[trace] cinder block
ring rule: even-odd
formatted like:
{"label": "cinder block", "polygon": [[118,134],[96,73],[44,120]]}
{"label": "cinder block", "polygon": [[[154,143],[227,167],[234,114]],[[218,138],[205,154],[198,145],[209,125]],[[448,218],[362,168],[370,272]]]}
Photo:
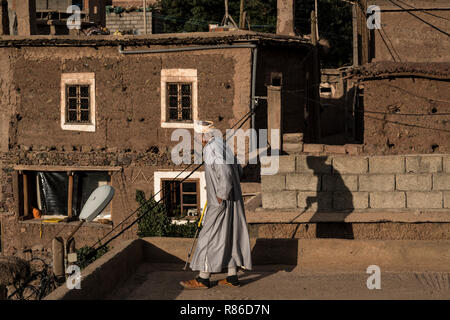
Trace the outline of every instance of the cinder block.
{"label": "cinder block", "polygon": [[395,177],[396,176],[392,175],[370,174],[368,175],[359,175],[359,191],[368,191],[372,192],[387,191],[395,191]]}
{"label": "cinder block", "polygon": [[346,154],[346,149],[344,145],[325,145],[324,147],[324,151],[327,153],[334,154]]}
{"label": "cinder block", "polygon": [[282,191],[286,189],[286,185],[285,180],[286,182],[286,177],[283,175],[271,175],[273,176],[267,175],[262,175],[261,178],[261,188],[262,192],[267,192]]}
{"label": "cinder block", "polygon": [[295,156],[280,156],[279,159],[279,173],[294,173],[296,169],[296,160]]}
{"label": "cinder block", "polygon": [[442,192],[406,192],[407,202],[407,208],[443,208],[443,197]]}
{"label": "cinder block", "polygon": [[406,197],[404,192],[373,192],[369,194],[369,200],[370,208],[382,208],[386,209],[405,208],[406,202]]}
{"label": "cinder block", "polygon": [[358,191],[358,176],[354,175],[322,175],[322,191]]}
{"label": "cinder block", "polygon": [[450,173],[450,156],[444,156],[443,159],[443,171],[447,173]]}
{"label": "cinder block", "polygon": [[333,197],[333,205],[334,209],[340,210],[351,209],[364,209],[368,208],[369,204],[369,192],[334,192]]}
{"label": "cinder block", "polygon": [[442,156],[406,156],[406,173],[438,173],[442,171]]}
{"label": "cinder block", "polygon": [[444,202],[444,208],[450,208],[450,191],[445,191],[443,192]]}
{"label": "cinder block", "polygon": [[345,147],[346,153],[350,155],[355,155],[362,154],[363,152],[363,145],[355,144],[346,144]]}
{"label": "cinder block", "polygon": [[288,174],[286,177],[286,190],[311,191],[320,191],[320,176],[309,174]]}
{"label": "cinder block", "polygon": [[369,158],[369,173],[405,173],[405,158],[402,156],[375,156]]}
{"label": "cinder block", "polygon": [[332,209],[333,199],[333,194],[330,192],[299,192],[297,196],[297,207],[304,209],[306,208],[319,211],[328,210]]}
{"label": "cinder block", "polygon": [[284,191],[280,192],[262,192],[262,202],[263,208],[268,209],[295,209],[297,206],[297,193],[294,191]]}
{"label": "cinder block", "polygon": [[400,175],[396,175],[396,190],[403,191],[431,191],[432,187],[432,174],[402,174]]}
{"label": "cinder block", "polygon": [[330,174],[332,173],[332,158],[325,156],[296,156],[296,171],[299,173]]}
{"label": "cinder block", "polygon": [[450,191],[450,174],[433,174],[433,190],[444,191]]}
{"label": "cinder block", "polygon": [[368,172],[368,159],[364,157],[342,156],[344,157],[334,157],[332,163],[333,167],[333,171],[343,174],[363,174]]}
{"label": "cinder block", "polygon": [[303,147],[303,152],[308,153],[322,153],[324,150],[324,145],[322,144],[304,144]]}

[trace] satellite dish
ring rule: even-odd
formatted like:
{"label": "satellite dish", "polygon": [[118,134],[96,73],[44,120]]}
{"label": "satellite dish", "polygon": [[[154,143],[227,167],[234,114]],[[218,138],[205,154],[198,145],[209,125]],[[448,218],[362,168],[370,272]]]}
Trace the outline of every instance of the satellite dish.
{"label": "satellite dish", "polygon": [[114,188],[108,185],[103,185],[94,190],[86,202],[82,209],[81,213],[79,217],[80,220],[90,222],[96,218],[105,208],[109,204],[112,199],[114,195]]}

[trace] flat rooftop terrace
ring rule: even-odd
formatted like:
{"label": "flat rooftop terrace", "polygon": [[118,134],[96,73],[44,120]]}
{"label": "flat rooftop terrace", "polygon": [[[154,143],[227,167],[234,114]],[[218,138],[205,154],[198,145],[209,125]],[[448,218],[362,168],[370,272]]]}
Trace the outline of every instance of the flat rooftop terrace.
{"label": "flat rooftop terrace", "polygon": [[[321,239],[308,240],[302,239],[251,239],[254,270],[238,271],[242,284],[241,288],[218,287],[217,281],[226,277],[226,273],[212,275],[212,287],[207,290],[184,290],[178,282],[196,277],[196,272],[183,270],[185,259],[192,243],[192,239],[167,238],[145,238],[122,243],[82,271],[81,290],[70,290],[65,286],[61,286],[48,296],[47,300],[75,300],[79,299],[122,300],[288,300],[315,299],[450,299],[449,281],[450,267],[450,241],[421,241],[403,240],[389,241]],[[367,268],[371,265],[379,265],[381,272],[381,290],[368,290],[367,281],[371,274],[367,274]]]}

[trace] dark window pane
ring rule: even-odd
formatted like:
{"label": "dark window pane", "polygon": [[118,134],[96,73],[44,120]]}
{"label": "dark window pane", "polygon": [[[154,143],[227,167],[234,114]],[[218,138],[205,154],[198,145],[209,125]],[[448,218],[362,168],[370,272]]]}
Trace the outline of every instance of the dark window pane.
{"label": "dark window pane", "polygon": [[69,110],[74,109],[76,110],[77,106],[77,100],[75,99],[70,98],[69,100],[69,104],[68,106]]}
{"label": "dark window pane", "polygon": [[184,184],[183,182],[182,188],[183,192],[196,192],[197,190],[197,183],[193,182],[185,182]]}
{"label": "dark window pane", "polygon": [[169,99],[169,107],[176,108],[178,107],[178,99],[175,95],[175,98],[174,96],[170,96]]}
{"label": "dark window pane", "polygon": [[169,83],[168,88],[169,95],[177,95],[178,93],[178,85],[176,84],[170,84]]}
{"label": "dark window pane", "polygon": [[89,97],[89,86],[81,86],[80,89],[80,93],[81,97]]}
{"label": "dark window pane", "polygon": [[83,109],[89,109],[89,100],[87,99],[81,99],[81,103],[80,108]]}
{"label": "dark window pane", "polygon": [[185,120],[192,120],[191,115],[191,109],[183,109],[182,112],[182,119]]}
{"label": "dark window pane", "polygon": [[76,122],[77,120],[77,112],[75,111],[69,111],[68,114],[68,122]]}
{"label": "dark window pane", "polygon": [[183,204],[189,204],[196,205],[197,203],[197,195],[184,194],[183,197]]}
{"label": "dark window pane", "polygon": [[76,97],[77,93],[76,90],[77,92],[76,88],[78,87],[74,86],[68,86],[68,93],[69,97]]}
{"label": "dark window pane", "polygon": [[173,108],[169,109],[169,116],[170,120],[178,120],[178,110],[176,109],[171,109]]}
{"label": "dark window pane", "polygon": [[89,122],[89,111],[81,111],[81,121],[87,122],[88,120]]}
{"label": "dark window pane", "polygon": [[182,107],[185,108],[190,108],[191,106],[191,101],[190,97],[184,97],[183,95],[182,100]]}
{"label": "dark window pane", "polygon": [[191,93],[191,85],[185,85],[187,84],[183,85],[182,86],[182,95],[189,95],[190,97]]}

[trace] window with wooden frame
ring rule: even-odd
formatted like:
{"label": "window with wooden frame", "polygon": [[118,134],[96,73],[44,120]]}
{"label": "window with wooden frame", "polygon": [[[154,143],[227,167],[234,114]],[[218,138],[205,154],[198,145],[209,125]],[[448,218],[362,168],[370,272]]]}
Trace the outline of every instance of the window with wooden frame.
{"label": "window with wooden frame", "polygon": [[[26,220],[36,218],[47,218],[51,217],[60,218],[68,218],[71,220],[77,220],[84,205],[93,191],[100,186],[106,184],[111,185],[112,181],[112,172],[117,170],[109,171],[94,170],[90,171],[76,169],[64,171],[60,169],[56,170],[43,169],[43,170],[26,168],[25,170],[17,170],[14,186],[16,197],[16,209],[21,220]],[[111,216],[112,210],[110,203],[97,218],[111,220]]]}
{"label": "window with wooden frame", "polygon": [[192,83],[167,83],[167,119],[171,122],[192,122],[193,119],[192,114]]}
{"label": "window with wooden frame", "polygon": [[66,123],[90,123],[90,85],[75,85],[71,84],[66,86]]}
{"label": "window with wooden frame", "polygon": [[200,208],[200,188],[198,179],[187,180],[183,182],[171,179],[164,179],[161,181],[163,188],[163,200],[166,207],[168,216],[172,217],[189,216],[194,216],[198,215]]}
{"label": "window with wooden frame", "polygon": [[61,79],[61,126],[63,130],[83,131],[90,132],[95,132],[96,128],[96,121],[95,117],[96,113],[95,92],[95,73],[63,73]]}
{"label": "window with wooden frame", "polygon": [[193,129],[194,121],[198,119],[198,84],[197,69],[161,69],[161,128],[180,128]]}

